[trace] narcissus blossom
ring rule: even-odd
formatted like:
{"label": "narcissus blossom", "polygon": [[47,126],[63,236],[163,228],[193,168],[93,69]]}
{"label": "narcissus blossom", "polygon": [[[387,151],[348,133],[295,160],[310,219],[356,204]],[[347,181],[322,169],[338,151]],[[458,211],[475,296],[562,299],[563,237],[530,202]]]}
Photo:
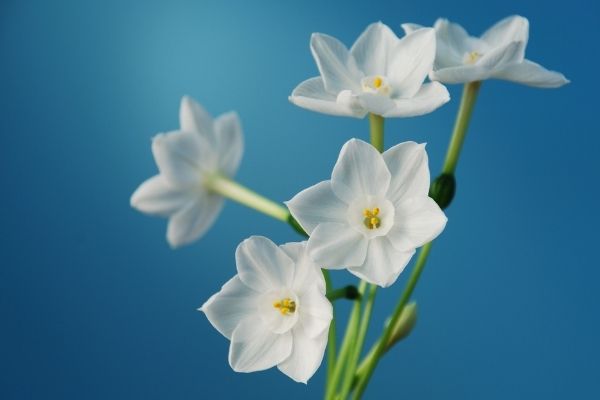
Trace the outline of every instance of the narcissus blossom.
{"label": "narcissus blossom", "polygon": [[306,252],[306,243],[288,243],[279,247],[266,238],[254,236],[241,243],[236,250],[237,275],[225,284],[219,292],[211,297],[200,309],[218,331],[230,340],[229,363],[236,372],[254,372],[277,366],[279,370],[296,381],[306,383],[318,368],[321,363],[327,342],[328,329],[333,315],[331,304],[325,296],[325,283],[320,269],[311,261]]}
{"label": "narcissus blossom", "polygon": [[289,98],[291,102],[301,107],[327,114],[363,118],[368,112],[387,117],[409,117],[429,113],[448,101],[449,95],[445,87],[438,82],[422,83],[432,68],[435,52],[435,33],[431,28],[418,30],[400,39],[385,25],[379,22],[370,25],[360,36],[349,51],[337,38],[315,32],[311,38],[311,50],[319,70],[321,76],[308,79],[296,87]]}
{"label": "narcissus blossom", "polygon": [[187,96],[182,99],[180,109],[180,130],[156,135],[152,141],[152,151],[160,173],[142,183],[131,197],[131,205],[140,211],[148,214],[168,217],[167,240],[172,247],[178,247],[189,243],[199,238],[210,228],[221,211],[224,201],[223,197],[210,191],[207,187],[207,183],[216,173],[231,178],[237,170],[243,153],[243,140],[240,122],[236,112],[225,113],[214,120],[197,102]]}
{"label": "narcissus blossom", "polygon": [[330,180],[323,181],[297,194],[293,199],[286,203],[294,217],[309,234],[308,249],[310,255],[317,264],[325,268],[339,269],[347,267],[351,273],[369,282],[385,287],[393,284],[415,252],[415,249],[434,239],[444,229],[447,219],[443,212],[428,195],[430,180],[427,156],[424,145],[411,142],[401,143],[380,154],[371,144],[353,138],[343,146]]}
{"label": "narcissus blossom", "polygon": [[[569,82],[562,73],[549,70],[525,58],[525,49],[527,45],[529,32],[529,23],[526,18],[519,16],[511,16],[500,21],[490,28],[479,38],[470,36],[461,26],[444,19],[438,19],[434,24],[437,40],[437,52],[434,65],[434,70],[429,74],[430,79],[445,83],[464,83],[489,79],[493,78],[511,81],[539,88],[554,88],[559,87]],[[407,34],[421,30],[422,26],[413,24],[402,25]]]}

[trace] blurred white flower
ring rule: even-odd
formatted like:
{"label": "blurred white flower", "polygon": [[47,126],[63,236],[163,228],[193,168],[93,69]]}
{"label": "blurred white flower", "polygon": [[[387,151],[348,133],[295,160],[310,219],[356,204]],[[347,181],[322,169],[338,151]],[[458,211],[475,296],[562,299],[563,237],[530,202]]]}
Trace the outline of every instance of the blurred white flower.
{"label": "blurred white flower", "polygon": [[324,181],[302,191],[286,204],[294,217],[310,235],[308,246],[309,254],[317,264],[325,268],[339,269],[347,267],[351,273],[369,282],[385,287],[393,284],[407,264],[417,248],[437,237],[445,227],[447,219],[443,212],[428,195],[430,180],[427,155],[423,144],[411,142],[400,143],[381,154],[370,144],[353,138],[343,146],[338,160],[333,170],[331,180]]}
{"label": "blurred white flower", "polygon": [[[547,70],[542,66],[524,58],[529,32],[529,23],[526,18],[519,16],[510,16],[497,23],[489,29],[479,38],[470,36],[461,26],[444,19],[438,19],[434,24],[437,40],[437,51],[433,70],[429,76],[431,80],[447,83],[465,83],[493,78],[511,81],[539,88],[554,88],[559,87],[569,82],[562,73]],[[421,25],[411,24],[402,24],[403,28],[407,34],[423,29]]]}
{"label": "blurred white flower", "polygon": [[333,314],[331,304],[325,296],[325,284],[321,271],[310,259],[306,253],[306,243],[288,243],[279,247],[266,238],[254,236],[241,243],[236,250],[237,275],[228,282],[200,308],[214,327],[230,341],[229,363],[236,372],[254,372],[277,366],[279,370],[296,381],[306,383],[320,366],[327,343],[328,330]]}
{"label": "blurred white flower", "polygon": [[148,214],[168,217],[167,239],[170,245],[175,248],[189,243],[199,238],[211,227],[223,206],[223,197],[207,189],[205,182],[217,173],[227,177],[233,176],[237,170],[243,153],[243,140],[240,122],[236,112],[225,113],[214,120],[197,102],[187,96],[182,98],[180,109],[180,130],[156,135],[152,141],[152,151],[160,173],[142,183],[131,197],[131,205],[138,210]]}
{"label": "blurred white flower", "polygon": [[435,52],[435,32],[431,29],[421,29],[400,39],[383,23],[379,22],[370,25],[360,36],[349,51],[342,43],[333,37],[318,33],[313,34],[311,38],[311,49],[320,73],[320,77],[311,78],[303,82],[295,88],[290,97],[290,102],[307,109],[328,114],[363,118],[368,112],[386,117],[408,117],[429,113],[448,101],[449,97],[447,89],[438,82],[422,83],[432,68]]}

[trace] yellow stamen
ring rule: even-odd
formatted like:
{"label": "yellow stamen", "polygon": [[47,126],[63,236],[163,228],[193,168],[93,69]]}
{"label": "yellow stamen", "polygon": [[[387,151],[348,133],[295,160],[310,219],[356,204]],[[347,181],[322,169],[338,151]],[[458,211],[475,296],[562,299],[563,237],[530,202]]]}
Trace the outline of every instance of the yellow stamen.
{"label": "yellow stamen", "polygon": [[382,78],[380,77],[376,77],[373,82],[374,87],[378,89],[379,88],[380,88],[383,82]]}
{"label": "yellow stamen", "polygon": [[279,301],[275,301],[273,304],[274,308],[278,309],[282,315],[288,315],[295,312],[296,308],[296,304],[295,301],[294,301],[289,298],[286,298]]}
{"label": "yellow stamen", "polygon": [[473,51],[468,54],[468,58],[467,63],[473,64],[483,55],[476,51]]}
{"label": "yellow stamen", "polygon": [[372,209],[365,209],[363,212],[364,217],[365,217],[363,221],[364,225],[369,229],[374,229],[379,228],[381,224],[381,220],[378,216],[380,209],[376,207]]}

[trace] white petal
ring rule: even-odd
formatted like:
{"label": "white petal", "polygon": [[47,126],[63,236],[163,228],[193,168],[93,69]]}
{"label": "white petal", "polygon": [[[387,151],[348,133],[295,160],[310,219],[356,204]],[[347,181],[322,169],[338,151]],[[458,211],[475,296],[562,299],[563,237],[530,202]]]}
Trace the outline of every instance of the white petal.
{"label": "white petal", "polygon": [[498,70],[510,64],[524,61],[523,60],[524,48],[525,44],[522,42],[511,42],[507,44],[493,49],[485,54],[477,61],[476,66],[487,68],[491,70]]}
{"label": "white petal", "polygon": [[346,219],[346,211],[348,207],[345,203],[336,196],[332,189],[331,180],[323,181],[300,192],[289,201],[285,203],[293,216],[307,233],[311,234],[318,224],[328,222],[343,223]]}
{"label": "white petal", "polygon": [[198,239],[205,234],[215,221],[222,209],[224,201],[221,196],[203,193],[200,191],[196,191],[196,200],[191,202],[188,206],[178,211],[170,217],[167,229],[167,240],[174,249],[190,243]]}
{"label": "white petal", "polygon": [[394,225],[388,234],[389,241],[393,244],[395,248],[401,251],[408,251],[419,247],[435,239],[443,230],[447,222],[447,218],[444,213],[435,202],[435,201],[428,197],[414,197],[404,200],[396,206],[395,222]]}
{"label": "white petal", "polygon": [[434,25],[436,32],[437,46],[435,64],[435,69],[446,68],[463,64],[463,60],[464,54],[473,50],[473,40],[475,39],[470,37],[463,27],[458,24],[451,22],[446,19],[438,19]]}
{"label": "white petal", "polygon": [[403,23],[405,24],[401,24],[401,28],[404,30],[405,34],[409,34],[419,29],[421,29],[425,27],[423,26],[418,24],[412,23]]}
{"label": "white petal", "polygon": [[493,74],[494,78],[507,80],[539,88],[557,88],[570,82],[562,73],[548,70],[538,64],[528,60],[524,60],[522,63],[518,63],[507,66],[500,71]]}
{"label": "white petal", "polygon": [[425,148],[425,144],[418,144],[414,142],[404,142],[394,146],[383,153],[383,157],[391,173],[392,179],[386,197],[395,203],[401,199],[406,197],[421,196],[427,196],[430,184],[430,174],[428,164],[428,157]]}
{"label": "white petal", "polygon": [[447,84],[465,83],[484,80],[490,78],[492,71],[488,68],[475,65],[461,65],[459,66],[440,69],[430,72],[429,77],[432,81],[438,81]]}
{"label": "white petal", "polygon": [[366,111],[357,104],[350,102],[337,101],[339,96],[337,96],[326,91],[321,77],[315,77],[307,80],[299,84],[294,90],[289,98],[290,102],[298,106],[309,110],[336,116],[349,116],[358,118],[362,118],[366,115]]}
{"label": "white petal", "polygon": [[528,40],[529,28],[529,23],[527,19],[521,16],[515,15],[506,18],[500,21],[487,30],[480,38],[492,47],[498,47],[514,41],[521,41],[526,45]]}
{"label": "white petal", "polygon": [[180,127],[182,131],[193,132],[199,133],[210,140],[214,139],[213,120],[209,113],[197,102],[192,98],[188,96],[184,96],[181,101],[180,110]]}
{"label": "white petal", "polygon": [[307,246],[307,241],[302,242],[293,242],[282,245],[280,247],[292,260],[295,264],[293,283],[291,288],[298,296],[302,296],[304,292],[315,288],[320,291],[323,295],[326,293],[325,281],[321,270],[308,255]]}
{"label": "white petal", "polygon": [[388,26],[380,22],[369,25],[354,43],[350,51],[354,58],[358,66],[367,76],[378,75],[387,76],[388,58],[392,49],[398,43],[399,39]]}
{"label": "white petal", "polygon": [[391,178],[390,173],[380,153],[371,145],[363,141],[356,139],[352,139],[344,144],[333,170],[331,182],[333,191],[339,198],[349,204],[358,197],[371,195],[374,196],[379,196],[383,195],[387,192]]}
{"label": "white petal", "polygon": [[401,252],[395,249],[386,237],[378,237],[370,241],[369,247],[365,261],[362,266],[349,268],[351,273],[364,280],[382,287],[387,287],[394,283],[409,262],[415,251]]}
{"label": "white petal", "polygon": [[323,80],[325,89],[329,92],[337,95],[340,91],[348,89],[358,93],[361,90],[360,83],[363,74],[358,68],[354,59],[345,46],[337,39],[328,35],[316,33],[311,36],[311,50],[314,57]]}
{"label": "white petal", "polygon": [[328,336],[326,332],[315,338],[309,338],[298,331],[293,331],[293,345],[291,354],[288,358],[278,365],[279,370],[297,382],[307,383],[321,365],[327,343]]}
{"label": "white petal", "polygon": [[130,202],[131,206],[140,211],[152,215],[167,216],[171,215],[191,202],[195,199],[189,190],[184,189],[169,185],[163,175],[157,175],[142,183],[136,190],[131,197]]}
{"label": "white petal", "polygon": [[331,223],[325,223],[319,225],[313,232],[308,242],[308,251],[311,257],[317,264],[323,268],[334,269],[341,269],[348,266],[352,266],[361,265],[365,258],[368,245],[368,241],[363,234],[346,225]]}
{"label": "white petal", "polygon": [[199,310],[205,314],[209,321],[221,334],[230,339],[234,330],[242,320],[256,314],[256,302],[259,294],[251,289],[243,283],[237,275],[223,285],[220,291],[209,298],[202,306]]}
{"label": "white petal", "polygon": [[294,263],[280,248],[267,238],[259,236],[253,236],[241,242],[236,251],[236,262],[239,275],[242,281],[251,288],[260,292],[266,292],[285,287],[291,287],[293,281],[294,269]]}
{"label": "white petal", "polygon": [[323,292],[321,292],[316,286],[304,291],[299,301],[300,305],[299,310],[300,316],[299,320],[301,327],[309,337],[315,337],[328,329],[333,316],[333,309],[332,305]]}
{"label": "white petal", "polygon": [[450,100],[449,93],[445,86],[437,82],[430,82],[422,85],[420,90],[412,98],[406,99],[398,99],[394,100],[394,107],[382,115],[385,117],[409,117],[423,115],[432,112]]}
{"label": "white petal", "polygon": [[357,96],[363,108],[371,113],[378,115],[384,115],[395,107],[394,101],[387,96],[371,93],[363,93]]}
{"label": "white petal", "polygon": [[237,372],[253,372],[267,369],[279,364],[289,357],[292,351],[292,333],[278,334],[271,333],[263,324],[257,322],[255,318],[249,318],[242,321],[233,331],[229,353],[229,362],[232,368]]}
{"label": "white petal", "polygon": [[409,98],[415,95],[419,91],[424,80],[432,69],[436,51],[436,37],[434,29],[430,28],[423,28],[407,35],[401,39],[393,50],[389,60],[388,75],[389,80],[393,89],[393,96],[397,98]]}
{"label": "white petal", "polygon": [[170,184],[185,185],[193,185],[200,183],[202,171],[210,170],[216,163],[216,159],[209,146],[206,140],[201,137],[197,133],[184,131],[174,131],[169,133],[156,135],[153,139],[152,144],[152,151],[158,167],[161,173]]}
{"label": "white petal", "polygon": [[216,136],[216,151],[218,155],[219,171],[230,177],[234,175],[238,168],[243,154],[244,146],[241,124],[237,113],[233,112],[229,112],[219,116],[214,123],[214,128]]}

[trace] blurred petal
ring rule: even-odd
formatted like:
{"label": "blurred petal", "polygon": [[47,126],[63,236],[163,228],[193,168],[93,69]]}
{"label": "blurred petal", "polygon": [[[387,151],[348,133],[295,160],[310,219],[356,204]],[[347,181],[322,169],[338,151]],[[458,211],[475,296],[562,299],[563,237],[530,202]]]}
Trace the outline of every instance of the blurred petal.
{"label": "blurred petal", "polygon": [[220,291],[212,296],[204,303],[200,309],[205,314],[209,321],[221,334],[230,339],[234,330],[241,321],[246,318],[256,314],[256,301],[259,294],[248,287],[242,281],[237,275],[222,286]]}
{"label": "blurred petal", "polygon": [[380,22],[369,25],[356,41],[350,51],[354,58],[358,66],[367,76],[374,75],[388,75],[387,67],[388,59],[391,49],[398,43],[399,39],[388,26]]}
{"label": "blurred petal", "polygon": [[292,333],[278,334],[271,333],[264,324],[257,323],[256,318],[247,318],[240,323],[235,329],[232,334],[229,355],[229,362],[232,368],[237,372],[253,372],[267,369],[279,364],[289,357],[292,351]]}
{"label": "blurred petal", "polygon": [[352,267],[348,269],[351,273],[364,280],[382,287],[387,287],[394,283],[400,274],[404,269],[414,254],[415,250],[404,252],[400,252],[393,247],[386,237],[382,236],[373,239],[369,242],[369,246],[366,258],[364,264],[358,267]]}
{"label": "blurred petal", "polygon": [[326,91],[321,77],[315,77],[307,80],[299,84],[294,90],[289,98],[290,102],[298,106],[309,110],[337,116],[350,116],[360,118],[365,117],[366,111],[359,107],[353,106],[352,102],[347,102],[337,101],[339,96],[336,96]]}
{"label": "blurred petal", "polygon": [[432,82],[423,84],[418,92],[411,99],[394,99],[394,107],[382,115],[385,117],[407,117],[423,115],[432,112],[450,100],[450,96],[446,87],[438,82]]}
{"label": "blurred petal", "polygon": [[240,121],[236,112],[229,112],[219,116],[214,122],[214,128],[216,136],[216,151],[219,156],[219,171],[232,178],[238,168],[243,154],[244,147],[242,130]]}
{"label": "blurred petal", "polygon": [[311,36],[311,50],[314,57],[323,80],[325,89],[329,92],[336,94],[343,90],[348,89],[358,92],[361,90],[360,81],[363,76],[362,72],[358,68],[354,59],[345,46],[338,40],[332,36],[316,33]]}
{"label": "blurred petal", "polygon": [[515,15],[506,18],[500,21],[487,30],[480,38],[492,47],[499,47],[507,44],[511,42],[516,42],[520,41],[524,43],[523,52],[528,40],[529,28],[529,23],[527,19],[521,16]]}
{"label": "blurred petal", "polygon": [[212,226],[219,214],[223,206],[224,201],[221,196],[206,194],[196,191],[197,199],[184,208],[178,211],[170,217],[167,229],[167,240],[174,249],[190,243],[198,239],[205,234],[208,229]]}
{"label": "blurred petal", "polygon": [[184,207],[194,199],[189,190],[179,188],[169,185],[163,175],[157,175],[142,183],[136,190],[131,197],[130,202],[132,207],[142,212],[153,215],[166,216],[170,216],[178,210]]}
{"label": "blurred petal", "polygon": [[403,142],[389,149],[383,153],[383,157],[391,173],[392,179],[386,197],[395,203],[404,198],[416,196],[427,196],[430,184],[430,173],[428,165],[428,157],[425,148],[425,144],[418,144],[414,142]]}
{"label": "blurred petal", "polygon": [[292,334],[293,338],[292,352],[288,358],[278,365],[279,370],[297,382],[307,383],[321,365],[327,343],[327,331],[315,338],[310,338],[306,336],[299,330],[294,330]]}
{"label": "blurred petal", "polygon": [[392,51],[389,59],[388,78],[393,89],[393,96],[397,98],[409,98],[415,95],[419,91],[424,80],[432,69],[436,51],[436,35],[434,29],[430,28],[423,28],[407,35],[400,40]]}
{"label": "blurred petal", "polygon": [[570,82],[564,75],[558,72],[548,70],[538,64],[528,60],[525,60],[521,63],[513,64],[506,67],[499,72],[493,74],[494,78],[507,80],[539,88],[556,88],[564,85]]}
{"label": "blurred petal", "polygon": [[447,222],[447,218],[444,213],[435,202],[434,200],[428,197],[415,197],[404,200],[396,206],[395,215],[395,221],[394,225],[388,234],[389,241],[393,244],[396,249],[402,251],[408,251],[420,247],[436,238],[443,230]]}
{"label": "blurred petal", "polygon": [[213,124],[213,120],[209,113],[197,102],[192,98],[188,96],[184,96],[181,101],[180,110],[180,127],[182,131],[195,132],[200,134],[212,141],[214,137]]}
{"label": "blurred petal", "polygon": [[363,141],[356,139],[352,139],[344,144],[333,170],[331,182],[333,191],[338,197],[349,204],[357,197],[370,195],[375,196],[382,196],[387,192],[391,178],[390,173],[380,153],[371,145]]}
{"label": "blurred petal", "polygon": [[308,252],[315,263],[323,268],[334,269],[342,269],[347,266],[352,266],[361,265],[364,261],[368,245],[368,241],[363,234],[346,225],[331,223],[325,223],[319,225],[313,232],[308,242]]}
{"label": "blurred petal", "polygon": [[270,240],[264,237],[258,236],[253,236],[241,242],[236,251],[236,262],[239,275],[242,281],[251,288],[262,293],[285,287],[291,287],[293,281],[294,269],[294,263],[283,251]]}

